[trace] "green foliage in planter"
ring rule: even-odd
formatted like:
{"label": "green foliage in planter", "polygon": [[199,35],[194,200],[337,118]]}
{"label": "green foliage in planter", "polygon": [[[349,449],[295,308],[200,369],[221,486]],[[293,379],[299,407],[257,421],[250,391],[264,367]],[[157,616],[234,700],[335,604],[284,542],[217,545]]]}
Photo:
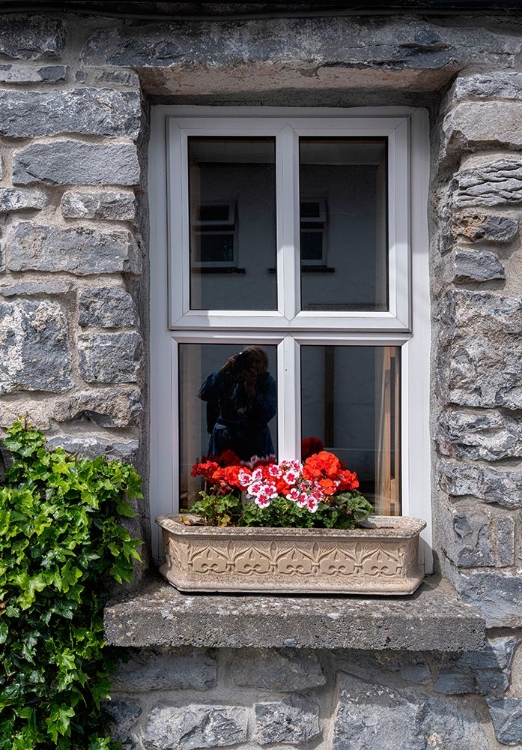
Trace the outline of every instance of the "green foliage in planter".
{"label": "green foliage in planter", "polygon": [[136,516],[129,499],[141,497],[139,478],[132,467],[116,461],[79,459],[60,449],[48,450],[41,432],[17,422],[9,431],[3,445],[11,452],[14,461],[0,490],[0,750],[99,750],[119,747],[110,742],[101,703],[109,695],[110,679],[117,662],[116,650],[104,647],[102,611],[107,595],[104,583],[112,578],[119,582],[130,581],[139,544],[120,523],[120,518]]}

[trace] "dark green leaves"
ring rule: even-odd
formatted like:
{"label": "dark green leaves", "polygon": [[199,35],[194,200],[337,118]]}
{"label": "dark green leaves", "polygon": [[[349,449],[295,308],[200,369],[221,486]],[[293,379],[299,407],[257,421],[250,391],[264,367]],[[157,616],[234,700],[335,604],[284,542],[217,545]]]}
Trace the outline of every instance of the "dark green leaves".
{"label": "dark green leaves", "polygon": [[108,696],[115,658],[110,649],[104,647],[102,611],[105,596],[103,582],[113,578],[120,582],[130,580],[140,541],[133,539],[119,520],[135,516],[130,500],[141,497],[139,478],[132,467],[115,461],[79,459],[60,449],[46,450],[44,435],[19,422],[10,429],[3,445],[12,452],[13,463],[0,490],[0,750],[106,750],[117,747],[107,738],[101,715],[101,701]]}

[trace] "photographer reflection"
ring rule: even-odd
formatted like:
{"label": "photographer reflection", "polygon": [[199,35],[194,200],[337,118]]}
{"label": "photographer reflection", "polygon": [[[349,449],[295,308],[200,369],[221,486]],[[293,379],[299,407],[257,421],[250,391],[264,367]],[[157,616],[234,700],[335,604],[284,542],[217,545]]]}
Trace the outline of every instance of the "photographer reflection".
{"label": "photographer reflection", "polygon": [[274,454],[274,448],[268,423],[276,414],[276,383],[268,371],[268,358],[266,353],[261,347],[250,346],[229,358],[219,370],[210,374],[203,383],[198,394],[200,399],[207,402],[207,429],[211,436],[208,450],[209,454],[218,457],[226,450],[232,450],[242,460],[248,461],[253,456],[265,457]]}

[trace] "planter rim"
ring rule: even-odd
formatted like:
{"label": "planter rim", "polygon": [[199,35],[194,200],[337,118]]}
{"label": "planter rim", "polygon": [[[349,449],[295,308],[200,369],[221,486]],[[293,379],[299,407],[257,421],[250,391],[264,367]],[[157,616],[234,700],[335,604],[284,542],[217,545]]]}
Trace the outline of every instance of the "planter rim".
{"label": "planter rim", "polygon": [[427,522],[421,519],[404,516],[382,516],[372,515],[361,525],[352,530],[316,528],[270,527],[221,527],[201,525],[187,525],[182,522],[180,516],[190,514],[167,514],[159,516],[155,519],[158,525],[172,533],[197,537],[222,537],[226,534],[234,537],[251,538],[298,537],[340,539],[368,538],[372,536],[408,539],[415,536],[426,527]]}

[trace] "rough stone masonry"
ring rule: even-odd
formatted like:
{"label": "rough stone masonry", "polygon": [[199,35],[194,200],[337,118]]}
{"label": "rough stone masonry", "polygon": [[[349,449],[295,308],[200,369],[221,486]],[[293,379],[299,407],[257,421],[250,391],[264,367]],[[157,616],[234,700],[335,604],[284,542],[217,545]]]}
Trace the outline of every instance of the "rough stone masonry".
{"label": "rough stone masonry", "polygon": [[[522,16],[519,11],[438,15],[410,11],[394,14],[249,16],[249,4],[235,20],[233,5],[206,10],[227,16],[179,21],[177,4],[160,4],[173,9],[173,19],[127,19],[108,13],[4,13],[0,28],[0,428],[24,414],[48,434],[50,443],[89,455],[120,456],[133,461],[147,475],[147,307],[148,303],[147,132],[150,106],[158,102],[316,106],[409,105],[427,107],[431,116],[432,170],[430,205],[433,353],[432,358],[433,516],[438,567],[453,583],[462,600],[481,608],[490,630],[486,650],[455,653],[278,648],[204,648],[195,643],[173,648],[164,645],[135,649],[118,674],[110,709],[116,720],[114,734],[128,750],[289,747],[318,750],[351,748],[480,750],[522,746],[522,566],[521,551],[522,467],[522,252],[519,228],[522,205]],[[158,4],[146,3],[145,16]]]}

